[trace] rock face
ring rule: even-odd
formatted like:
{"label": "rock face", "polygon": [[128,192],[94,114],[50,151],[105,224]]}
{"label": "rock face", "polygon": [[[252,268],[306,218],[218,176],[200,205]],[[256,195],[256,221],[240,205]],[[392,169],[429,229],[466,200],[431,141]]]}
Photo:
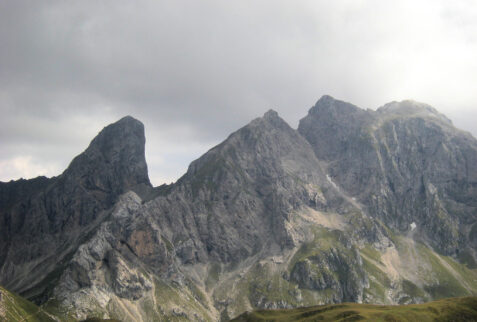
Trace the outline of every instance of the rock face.
{"label": "rock face", "polygon": [[[26,292],[31,296],[42,296],[50,281],[53,276],[48,274],[60,269],[62,260],[69,256],[84,240],[86,234],[102,220],[106,210],[113,206],[119,195],[132,189],[144,190],[151,187],[149,182],[144,154],[145,137],[143,124],[130,117],[126,117],[103,129],[84,152],[75,158],[65,172],[57,177],[50,179],[40,177],[32,180],[22,180],[1,184],[1,199],[0,218],[3,222],[0,226],[0,234],[2,241],[0,248],[0,283],[6,287],[22,293]],[[38,289],[27,292],[30,287],[39,285]],[[43,286],[41,280],[46,280]]]}
{"label": "rock face", "polygon": [[[286,225],[293,210],[310,205],[318,192],[316,187],[324,182],[325,186],[330,187],[310,146],[296,131],[291,128],[273,111],[269,111],[261,118],[257,119],[233,134],[225,141],[191,164],[186,174],[176,183],[167,196],[161,196],[150,202],[147,207],[147,212],[163,214],[157,218],[167,238],[174,244],[179,259],[185,264],[204,263],[211,261],[218,261],[222,263],[237,263],[273,245],[280,249],[296,246],[302,237]],[[333,203],[337,197],[332,190],[326,190],[322,201],[329,197]]]}
{"label": "rock face", "polygon": [[449,120],[427,105],[409,101],[388,104],[376,111],[367,111],[324,95],[301,122],[298,131],[293,129],[272,110],[241,128],[190,165],[188,171],[174,184],[152,188],[148,179],[144,153],[144,128],[139,121],[128,116],[104,129],[91,143],[86,151],[74,159],[63,175],[53,178],[38,178],[0,184],[0,239],[0,283],[42,305],[45,310],[62,318],[110,317],[130,321],[153,320],[225,320],[255,308],[288,308],[346,301],[376,303],[415,303],[442,297],[467,295],[477,293],[477,272],[474,268],[477,245],[477,142],[473,137],[454,128]]}
{"label": "rock face", "polygon": [[375,111],[364,111],[350,104],[335,100],[330,97],[322,97],[310,111],[307,117],[301,120],[298,131],[311,143],[318,158],[327,161],[330,175],[350,196],[354,197],[366,206],[369,214],[402,233],[408,232],[415,227],[425,235],[426,240],[439,251],[447,255],[455,255],[463,251],[475,253],[468,247],[473,241],[469,228],[475,223],[477,210],[477,141],[469,134],[455,129],[450,121],[430,106],[412,101],[394,102],[387,104]]}
{"label": "rock face", "polygon": [[[319,247],[320,242],[315,240],[304,247],[315,248],[310,256],[299,259],[292,267],[290,274],[290,281],[295,282],[300,288],[315,291],[319,291],[332,290],[332,298],[333,302],[362,302],[362,296],[364,287],[368,284],[360,255],[357,249],[351,246],[350,240],[344,241],[347,238],[342,234],[340,237],[349,248],[340,243],[326,247]],[[340,234],[337,230],[331,234]]]}

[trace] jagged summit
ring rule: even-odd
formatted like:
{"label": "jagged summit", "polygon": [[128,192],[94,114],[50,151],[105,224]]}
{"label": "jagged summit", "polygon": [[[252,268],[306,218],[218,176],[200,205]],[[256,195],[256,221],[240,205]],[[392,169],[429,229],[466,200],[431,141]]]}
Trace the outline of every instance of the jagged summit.
{"label": "jagged summit", "polygon": [[[109,190],[116,186],[123,187],[125,186],[130,187],[139,184],[143,184],[150,185],[145,157],[145,140],[144,125],[139,121],[130,116],[125,116],[118,121],[107,126],[94,138],[86,150],[74,159],[64,174],[65,176],[72,175],[76,177],[88,176],[88,179],[96,181],[91,185],[103,189]],[[110,175],[104,176],[105,172]],[[116,184],[111,183],[112,179]]]}
{"label": "jagged summit", "polygon": [[141,123],[141,124],[143,123],[134,117],[130,115],[127,115],[123,117],[116,122],[110,125],[112,125],[121,123],[132,122]]}
{"label": "jagged summit", "polygon": [[426,110],[431,113],[438,113],[436,109],[427,104],[416,101],[411,99],[406,99],[408,100],[398,101],[393,101],[385,104],[377,109],[377,112],[386,113],[384,112],[397,111],[402,111],[402,112],[406,111]]}
{"label": "jagged summit", "polygon": [[329,95],[323,95],[309,111],[308,114],[316,114],[323,113],[326,111],[336,113],[346,113],[355,112],[361,110],[360,108],[350,103],[336,99]]}
{"label": "jagged summit", "polygon": [[130,116],[125,116],[116,122],[104,127],[97,136],[93,139],[88,148],[89,149],[97,149],[107,154],[111,152],[111,150],[116,149],[130,148],[133,149],[135,145],[138,151],[129,151],[132,153],[144,151],[145,136],[143,123],[136,119]]}
{"label": "jagged summit", "polygon": [[326,95],[322,95],[321,98],[317,101],[315,105],[319,105],[332,104],[337,101],[342,102],[344,102],[343,101],[336,99],[330,95],[324,94]]}
{"label": "jagged summit", "polygon": [[[220,164],[225,164],[230,165],[228,175],[232,172],[237,172],[246,173],[250,170],[252,177],[258,172],[256,168],[263,168],[262,172],[268,173],[280,166],[279,159],[287,154],[297,153],[296,160],[298,164],[300,159],[300,153],[297,152],[304,149],[309,155],[310,160],[312,157],[311,148],[304,139],[281,118],[275,110],[269,110],[261,117],[255,119],[229,136],[226,140],[210,150],[198,159],[191,163],[185,177],[189,177],[194,176],[205,169],[208,169],[208,175],[215,176],[224,169],[215,165]],[[183,181],[182,177],[179,181]]]}
{"label": "jagged summit", "polygon": [[380,107],[376,111],[377,113],[384,116],[391,115],[407,117],[432,117],[437,119],[452,126],[452,121],[444,115],[440,113],[433,107],[427,104],[419,102],[412,100],[404,100],[399,102],[395,101],[388,103]]}
{"label": "jagged summit", "polygon": [[279,113],[272,109],[269,109],[265,114],[264,112],[263,118],[268,119],[274,119],[279,118]]}
{"label": "jagged summit", "polygon": [[371,119],[383,118],[386,119],[391,116],[412,117],[431,117],[452,126],[452,122],[446,116],[440,113],[433,107],[427,104],[410,99],[401,101],[392,101],[380,107],[375,111],[369,110],[365,110],[355,105],[335,98],[329,95],[323,95],[316,103],[313,107],[308,110],[308,115],[325,115],[323,114],[333,115],[333,118],[337,118],[349,119],[353,121],[360,121],[360,116],[367,115],[364,117]]}
{"label": "jagged summit", "polygon": [[[275,110],[269,109],[264,115],[253,120],[248,124],[238,131],[248,127],[250,129],[257,127],[257,131],[264,131],[269,130],[272,128],[289,128],[289,126],[279,115]],[[262,129],[259,128],[262,127]]]}
{"label": "jagged summit", "polygon": [[[364,110],[352,104],[332,98],[331,96],[325,95],[317,101],[317,102],[309,111],[307,116],[300,120],[298,130],[299,133],[304,136],[313,147],[318,157],[328,159],[329,155],[334,155],[340,153],[340,149],[347,139],[348,136],[356,136],[361,130],[361,129],[374,121],[375,117],[371,111]],[[330,136],[335,136],[337,143],[322,139]]]}

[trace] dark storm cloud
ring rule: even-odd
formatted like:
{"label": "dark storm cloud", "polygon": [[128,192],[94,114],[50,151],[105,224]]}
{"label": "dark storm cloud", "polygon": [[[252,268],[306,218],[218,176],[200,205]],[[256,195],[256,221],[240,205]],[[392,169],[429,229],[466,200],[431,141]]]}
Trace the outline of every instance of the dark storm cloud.
{"label": "dark storm cloud", "polygon": [[0,180],[40,174],[57,175],[76,154],[82,151],[101,128],[129,113],[146,123],[147,155],[151,176],[155,184],[173,180],[185,171],[187,164],[239,127],[271,108],[276,109],[293,127],[321,95],[329,94],[367,108],[375,108],[389,101],[410,98],[430,103],[476,135],[471,119],[476,120],[477,76],[476,10],[471,2],[421,1],[336,1],[115,1],[1,1],[0,7]]}

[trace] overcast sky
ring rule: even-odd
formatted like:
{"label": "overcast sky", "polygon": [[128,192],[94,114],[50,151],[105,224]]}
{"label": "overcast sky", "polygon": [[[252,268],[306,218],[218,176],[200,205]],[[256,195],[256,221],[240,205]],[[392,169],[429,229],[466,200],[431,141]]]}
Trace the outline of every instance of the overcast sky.
{"label": "overcast sky", "polygon": [[102,128],[125,115],[131,115],[141,120],[146,126],[146,156],[153,185],[174,181],[186,171],[188,164],[240,127],[272,108],[294,127],[321,95],[327,94],[365,108],[375,109],[393,100],[412,99],[430,104],[453,120],[455,125],[477,135],[477,2],[472,0],[388,1],[302,1],[298,0],[184,1],[37,1],[1,0],[0,5],[0,180],[59,175],[74,157],[83,151]]}

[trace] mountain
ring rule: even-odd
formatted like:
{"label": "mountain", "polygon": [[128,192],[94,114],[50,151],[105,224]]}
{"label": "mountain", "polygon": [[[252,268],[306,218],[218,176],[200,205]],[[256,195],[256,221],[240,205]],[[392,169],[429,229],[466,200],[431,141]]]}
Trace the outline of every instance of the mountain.
{"label": "mountain", "polygon": [[477,142],[470,134],[457,130],[447,118],[428,105],[411,101],[393,102],[385,105],[376,111],[364,111],[350,104],[338,101],[325,96],[309,111],[308,116],[301,120],[298,130],[312,145],[317,156],[329,164],[327,170],[331,178],[350,195],[366,206],[367,211],[372,217],[380,219],[391,228],[403,233],[411,230],[415,226],[423,239],[441,253],[452,256],[463,255],[471,260],[470,264],[475,266],[477,226],[475,224],[477,209]]}
{"label": "mountain", "polygon": [[144,154],[145,137],[143,124],[130,117],[125,117],[116,123],[104,128],[83,153],[76,157],[60,176],[49,179],[42,177],[30,180],[13,181],[0,184],[0,198],[1,202],[0,217],[2,221],[0,228],[0,284],[30,298],[40,297],[39,301],[45,301],[50,284],[79,245],[87,240],[87,236],[107,215],[105,211],[114,205],[120,195],[132,189],[142,190],[150,186]]}
{"label": "mountain", "polygon": [[477,142],[471,135],[454,128],[450,121],[430,106],[410,101],[388,103],[376,111],[366,110],[324,95],[294,130],[272,110],[241,128],[190,165],[186,173],[175,184],[152,187],[149,182],[144,154],[144,127],[138,120],[126,117],[106,127],[60,176],[0,183],[0,257],[0,284],[35,302],[48,312],[64,320],[83,319],[90,317],[114,318],[126,321],[159,320],[226,320],[255,309],[288,308],[346,302],[385,304],[419,303],[447,297],[476,295],[477,291]]}

